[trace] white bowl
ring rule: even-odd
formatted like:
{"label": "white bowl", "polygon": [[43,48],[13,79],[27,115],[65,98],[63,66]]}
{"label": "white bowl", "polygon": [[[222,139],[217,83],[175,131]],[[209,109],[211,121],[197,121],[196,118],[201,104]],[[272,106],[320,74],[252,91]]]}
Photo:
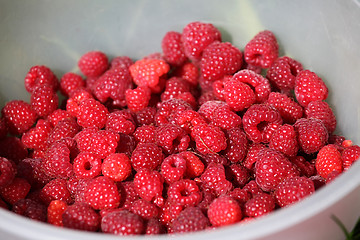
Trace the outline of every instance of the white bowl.
{"label": "white bowl", "polygon": [[[180,32],[187,23],[194,21],[210,22],[221,29],[224,39],[243,49],[246,43],[258,32],[264,29],[268,29],[274,32],[281,46],[281,54],[290,56],[302,63],[304,67],[319,74],[329,87],[330,93],[327,100],[333,108],[338,120],[337,132],[352,140],[355,144],[360,144],[360,80],[360,25],[360,0],[330,1],[285,1],[281,0],[265,1],[258,0],[252,1],[221,0],[217,1],[165,1],[70,1],[22,0],[12,1],[0,0],[0,102],[2,107],[6,101],[14,99],[29,100],[29,96],[24,89],[23,78],[32,65],[47,65],[59,76],[68,71],[79,71],[76,67],[77,60],[85,52],[96,49],[103,51],[110,56],[126,55],[136,59],[160,50],[160,42],[166,32],[172,30]],[[145,237],[149,239],[261,239],[344,239],[344,235],[330,216],[335,215],[343,222],[348,229],[352,228],[360,214],[360,161],[330,184],[296,205],[280,210],[247,224],[237,224],[215,230],[172,236]],[[21,217],[0,208],[0,239],[48,239],[119,239],[118,236],[90,233],[58,228]],[[122,239],[144,239],[144,237],[122,237]]]}

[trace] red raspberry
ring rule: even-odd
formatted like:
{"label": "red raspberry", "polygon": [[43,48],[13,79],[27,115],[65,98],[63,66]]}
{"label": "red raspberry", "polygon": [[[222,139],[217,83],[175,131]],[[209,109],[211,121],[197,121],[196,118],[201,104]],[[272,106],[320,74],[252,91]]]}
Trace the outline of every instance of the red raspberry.
{"label": "red raspberry", "polygon": [[136,126],[132,115],[129,111],[125,110],[116,110],[108,115],[107,121],[105,126],[106,130],[110,130],[118,133],[131,134],[135,131]]}
{"label": "red raspberry", "polygon": [[117,183],[119,191],[120,191],[121,195],[121,200],[120,207],[124,209],[130,209],[131,206],[136,200],[141,199],[136,191],[135,185],[133,181],[127,181],[125,182],[119,182]]}
{"label": "red raspberry", "polygon": [[61,200],[67,203],[68,204],[72,203],[71,193],[70,192],[67,188],[67,184],[66,180],[62,179],[54,179],[49,182],[41,189],[40,194],[40,199],[48,206],[52,200]]}
{"label": "red raspberry", "polygon": [[285,122],[291,124],[295,123],[296,120],[301,118],[303,115],[303,108],[296,102],[291,98],[284,94],[277,92],[271,92],[268,98],[267,103],[277,109],[284,121]]}
{"label": "red raspberry", "polygon": [[206,122],[204,118],[197,112],[192,110],[186,110],[182,112],[181,112],[178,117],[176,121],[176,124],[186,131],[189,135],[194,127],[195,126],[201,124],[206,124]]}
{"label": "red raspberry", "polygon": [[327,143],[328,139],[328,133],[326,128],[321,120],[310,118],[312,119],[308,119],[302,118],[298,119],[294,125],[295,130],[298,135],[298,142],[301,150],[308,154],[317,152]]}
{"label": "red raspberry", "polygon": [[269,142],[269,138],[271,137],[267,135],[273,126],[280,126],[283,122],[281,117],[279,113],[276,109],[269,105],[265,104],[254,104],[247,110],[243,116],[243,127],[245,132],[250,140],[256,143],[264,142],[265,143]]}
{"label": "red raspberry", "polygon": [[223,89],[219,89],[219,85],[215,85],[215,89],[213,90],[220,91],[221,91],[221,93],[224,97],[224,101],[235,111],[242,111],[247,108],[248,108],[253,104],[254,104],[256,100],[256,96],[254,92],[250,86],[234,79],[230,79],[232,80],[225,81],[224,83],[220,83],[223,85]]}
{"label": "red raspberry", "polygon": [[118,134],[112,131],[105,130],[101,130],[94,133],[91,137],[90,148],[90,152],[95,154],[101,158],[102,159],[103,159],[110,154],[115,153],[119,142],[119,138],[120,138]]}
{"label": "red raspberry", "polygon": [[186,93],[192,94],[188,92],[190,92],[190,84],[186,81],[183,79],[179,77],[172,77],[166,81],[166,82],[165,88],[161,95],[161,101],[165,101],[172,98],[181,98],[181,94],[182,95]]}
{"label": "red raspberry", "polygon": [[54,110],[51,114],[47,116],[46,121],[50,122],[52,127],[56,126],[59,121],[69,118],[72,118],[72,115],[68,112],[65,110],[59,109]]}
{"label": "red raspberry", "polygon": [[229,165],[229,168],[226,168],[226,174],[227,176],[234,186],[241,187],[242,187],[249,182],[250,178],[250,174],[249,170],[242,165],[237,163],[236,163]]}
{"label": "red raspberry", "polygon": [[38,87],[42,86],[47,85],[55,91],[57,91],[58,87],[59,87],[59,83],[57,78],[51,70],[51,69],[46,66],[32,66],[26,75],[24,80],[25,88],[27,92],[31,93]]}
{"label": "red raspberry", "polygon": [[234,199],[242,206],[249,200],[251,199],[252,194],[251,194],[247,191],[243,189],[239,188],[234,188],[228,195]]}
{"label": "red raspberry", "polygon": [[49,136],[52,129],[51,124],[50,122],[40,119],[36,122],[36,126],[32,128],[28,131],[22,135],[21,140],[25,147],[29,148],[30,149],[46,150],[47,148],[47,140]]}
{"label": "red raspberry", "polygon": [[174,70],[173,75],[179,77],[180,77],[189,83],[193,86],[196,86],[198,83],[198,79],[200,74],[199,71],[198,67],[193,63],[191,62],[186,62],[186,63],[179,67]]}
{"label": "red raspberry", "polygon": [[306,177],[290,177],[279,184],[276,188],[274,194],[278,204],[282,207],[284,207],[299,201],[300,200],[310,195],[315,192],[314,182]]}
{"label": "red raspberry", "polygon": [[184,48],[185,54],[190,60],[195,61],[199,61],[201,58],[203,50],[214,41],[221,41],[221,34],[219,30],[213,25],[209,23],[197,22],[191,22],[184,27],[182,34],[182,40]]}
{"label": "red raspberry", "polygon": [[119,134],[120,138],[118,142],[119,143],[116,149],[116,152],[119,153],[125,153],[129,158],[136,147],[137,143],[134,136],[129,135],[120,133],[122,134]]}
{"label": "red raspberry", "polygon": [[[162,207],[161,208],[160,214],[159,218],[162,224],[167,225],[165,226],[170,227],[171,223],[176,219],[184,208],[183,206],[170,203],[170,201],[166,200],[166,201]],[[169,234],[169,231],[168,232]]]}
{"label": "red raspberry", "polygon": [[239,71],[233,75],[233,79],[247,84],[254,89],[254,92],[256,96],[256,102],[258,103],[262,103],[266,101],[271,91],[271,89],[269,81],[261,75],[255,72],[250,70],[245,69]]}
{"label": "red raspberry", "polygon": [[157,218],[159,214],[159,210],[157,206],[156,206],[152,203],[142,199],[137,199],[139,200],[134,201],[130,208],[130,212],[131,212],[140,216],[144,219],[147,220],[149,220],[153,218]]}
{"label": "red raspberry", "polygon": [[226,158],[232,162],[242,162],[246,155],[248,147],[248,140],[245,133],[241,128],[237,127],[236,127],[229,130],[225,131],[225,133],[227,140],[227,147],[224,151],[223,153]]}
{"label": "red raspberry", "polygon": [[169,202],[172,204],[179,205],[184,207],[195,206],[199,204],[202,198],[202,195],[195,181],[188,179],[182,179],[180,180],[172,183],[169,187],[167,193]]}
{"label": "red raspberry", "polygon": [[126,106],[125,95],[126,90],[133,87],[132,79],[128,68],[113,68],[108,70],[98,78],[95,82],[93,86],[93,94],[100,102],[104,103],[109,100],[112,100],[112,105],[122,107]]}
{"label": "red raspberry", "polygon": [[225,195],[217,198],[211,203],[208,209],[207,214],[208,212],[208,217],[212,225],[217,227],[219,226],[223,226],[232,224],[238,222],[242,219],[242,211],[240,206],[238,202],[230,196]]}
{"label": "red raspberry", "polygon": [[108,59],[104,52],[98,51],[90,51],[81,56],[78,62],[78,66],[81,72],[87,77],[97,77],[104,73],[108,68],[109,66]]}
{"label": "red raspberry", "polygon": [[8,159],[1,157],[0,158],[0,189],[9,185],[14,179],[16,174],[16,170],[13,166],[13,165]]}
{"label": "red raspberry", "polygon": [[6,123],[6,121],[4,117],[0,117],[0,140],[5,138],[7,136],[8,130]]}
{"label": "red raspberry", "polygon": [[67,186],[72,195],[73,198],[75,203],[85,203],[85,190],[87,189],[87,185],[89,184],[92,179],[79,179],[74,176],[71,176],[67,181]]}
{"label": "red raspberry", "polygon": [[155,124],[154,121],[155,116],[156,112],[157,111],[155,107],[149,107],[149,106],[140,110],[135,113],[135,121],[138,127],[139,126],[146,125],[150,125]]}
{"label": "red raspberry", "polygon": [[91,144],[92,136],[99,130],[95,127],[88,127],[90,128],[85,128],[83,129],[74,136],[75,141],[76,139],[77,146],[81,153],[82,152],[90,152],[91,150]]}
{"label": "red raspberry", "polygon": [[279,51],[277,40],[275,36],[272,32],[268,30],[264,30],[255,35],[246,45],[244,51],[244,55],[245,61],[249,64],[263,68],[269,68],[278,57]]}
{"label": "red raspberry", "polygon": [[160,173],[159,172],[146,169],[142,169],[136,173],[134,177],[134,183],[136,192],[137,192],[142,199],[149,201],[157,200],[157,198],[161,198],[162,193],[163,189],[163,181],[164,181]]}
{"label": "red raspberry", "polygon": [[223,101],[214,100],[212,101],[208,101],[201,105],[197,112],[209,122],[212,122],[215,115],[215,111],[220,108],[228,108],[228,105]]}
{"label": "red raspberry", "polygon": [[291,162],[283,155],[279,152],[275,150],[269,149],[264,149],[259,152],[258,159],[255,165],[255,173],[256,177],[255,178],[256,182],[262,190],[267,192],[275,189],[279,183],[290,177],[299,176],[299,172],[292,162]]}
{"label": "red raspberry", "polygon": [[[238,71],[241,67],[242,63],[242,54],[240,50],[228,42],[221,42],[215,41],[204,49],[201,59],[200,68],[202,77],[207,80],[212,81],[218,80],[223,78],[224,76],[233,74]],[[221,61],[218,60],[221,59]]]}
{"label": "red raspberry", "polygon": [[29,182],[32,187],[32,189],[37,189],[41,188],[52,179],[43,171],[45,171],[42,167],[42,165],[43,159],[37,158],[39,159],[33,158],[25,158],[17,164],[17,170],[18,176],[21,176]]}
{"label": "red raspberry", "polygon": [[186,164],[185,177],[186,177],[190,179],[200,176],[203,172],[205,167],[202,161],[193,153],[189,151],[185,151],[180,153],[179,154],[182,158],[186,160]]}
{"label": "red raspberry", "polygon": [[9,136],[4,139],[0,140],[0,157],[4,157],[8,159],[17,163],[28,156],[28,151],[27,149],[21,141],[21,139],[17,137],[13,137]]}
{"label": "red raspberry", "polygon": [[138,144],[131,156],[131,160],[132,166],[136,171],[142,170],[140,169],[155,170],[160,165],[164,158],[164,156],[160,147],[153,143],[142,143]]}
{"label": "red raspberry", "polygon": [[251,199],[245,203],[245,215],[249,217],[257,217],[265,215],[271,212],[275,209],[275,201],[273,197],[269,194],[265,193],[260,193],[256,195]]}
{"label": "red raspberry", "polygon": [[261,193],[263,193],[262,189],[259,186],[256,182],[255,180],[250,180],[243,188],[242,190],[246,191],[248,193],[253,197]]}
{"label": "red raspberry", "polygon": [[36,113],[41,117],[46,117],[58,108],[58,104],[59,100],[57,95],[50,86],[46,85],[37,88],[33,90],[30,101],[31,105],[31,106]]}
{"label": "red raspberry", "polygon": [[296,77],[303,68],[301,63],[287,56],[283,56],[276,59],[272,64],[268,70],[266,76],[270,81],[271,83],[275,85],[278,89],[286,91],[289,90],[293,90],[295,86],[295,81]]}
{"label": "red raspberry", "polygon": [[90,98],[81,102],[78,111],[77,117],[77,121],[80,126],[85,128],[88,127],[97,127],[100,129],[104,127],[106,123],[107,119],[108,110],[107,109],[104,105],[94,99]]}
{"label": "red raspberry", "polygon": [[17,177],[15,177],[11,183],[4,187],[0,189],[0,195],[4,201],[5,200],[8,203],[12,205],[13,205],[18,201],[21,199],[25,199],[28,194],[30,190],[31,186],[25,179]]}
{"label": "red raspberry", "polygon": [[217,196],[224,194],[230,191],[233,187],[232,183],[227,180],[225,174],[225,170],[223,165],[219,163],[210,163],[207,167],[204,172],[201,176],[201,181],[203,184],[204,189],[211,190],[215,192]]}
{"label": "red raspberry", "polygon": [[177,154],[172,154],[165,158],[163,162],[161,164],[161,173],[164,178],[165,181],[170,184],[179,180],[183,178],[185,174],[187,163],[185,159],[179,155]]}
{"label": "red raspberry", "polygon": [[127,89],[125,93],[125,97],[128,108],[132,111],[135,112],[142,110],[148,106],[151,98],[151,92],[149,88],[147,87],[138,87],[134,89]]}
{"label": "red raspberry", "polygon": [[[209,101],[221,100],[214,94],[215,93],[211,90],[207,91],[202,91],[200,96],[198,97],[197,102],[198,102],[198,106],[200,106]],[[216,80],[214,83],[217,82]]]}
{"label": "red raspberry", "polygon": [[159,78],[164,75],[167,74],[170,69],[169,65],[164,61],[159,59],[143,59],[136,61],[134,64],[129,67],[130,72],[134,82],[137,86],[145,87],[149,87],[151,88],[156,87],[159,83]]}
{"label": "red raspberry", "polygon": [[184,52],[182,41],[182,34],[178,32],[171,31],[166,33],[162,40],[161,45],[164,56],[164,59],[171,65],[175,66],[179,66],[183,64],[187,59]]}
{"label": "red raspberry", "polygon": [[62,215],[65,211],[67,207],[67,203],[61,200],[54,200],[52,201],[51,201],[47,209],[47,222],[53,225],[61,227],[63,226],[62,217]]}
{"label": "red raspberry", "polygon": [[215,107],[212,114],[209,119],[210,123],[221,128],[225,130],[229,130],[233,128],[240,127],[241,125],[241,117],[238,115],[230,108],[232,106],[224,104],[226,105]]}
{"label": "red raspberry", "polygon": [[320,100],[310,102],[306,107],[305,110],[305,116],[308,118],[313,118],[320,119],[324,124],[327,129],[329,134],[333,133],[335,131],[337,122],[336,119],[335,115],[333,111],[329,105],[325,102]]}
{"label": "red raspberry", "polygon": [[224,132],[218,127],[210,125],[204,124],[199,124],[195,126],[191,132],[191,137],[195,140],[196,144],[196,149],[203,154],[214,153],[216,153],[226,149],[227,146],[226,139]]}
{"label": "red raspberry", "polygon": [[15,135],[24,133],[25,132],[29,130],[34,124],[38,117],[35,111],[32,109],[30,104],[21,100],[13,100],[9,102],[5,104],[5,105],[2,109],[1,113],[5,120],[6,125],[10,133]]}
{"label": "red raspberry", "polygon": [[62,220],[64,227],[74,229],[81,230],[90,231],[94,232],[98,230],[100,226],[100,217],[98,213],[88,205],[84,203],[75,203],[72,205],[68,206],[62,215]]}
{"label": "red raspberry", "polygon": [[156,128],[155,134],[155,138],[157,145],[161,147],[165,153],[170,154],[184,151],[188,148],[190,140],[190,138],[182,128],[177,125],[171,124],[163,124]]}
{"label": "red raspberry", "polygon": [[151,218],[153,219],[149,219],[146,223],[146,227],[145,234],[148,235],[153,235],[164,234],[165,232],[165,228],[163,224],[156,218]]}
{"label": "red raspberry", "polygon": [[114,181],[107,177],[103,176],[98,176],[90,181],[86,187],[84,195],[86,203],[87,203],[93,208],[98,210],[105,209],[110,209],[119,207],[121,197]]}
{"label": "red raspberry", "polygon": [[278,151],[289,157],[293,157],[294,156],[298,153],[299,147],[297,139],[297,135],[293,126],[291,125],[285,124],[283,125],[278,127],[270,138],[269,147]]}
{"label": "red raspberry", "polygon": [[209,219],[204,215],[200,208],[196,207],[188,207],[181,211],[177,218],[173,221],[172,225],[172,229],[174,233],[180,233],[191,232],[200,231],[205,229],[209,227],[210,225]]}
{"label": "red raspberry", "polygon": [[74,91],[75,90],[79,88],[84,88],[85,86],[85,82],[83,78],[79,75],[75,73],[69,72],[63,75],[60,80],[60,90],[63,95],[67,97],[71,95]]}
{"label": "red raspberry", "polygon": [[131,58],[127,56],[117,56],[112,59],[110,64],[110,68],[129,68],[133,63],[133,62]]}
{"label": "red raspberry", "polygon": [[307,177],[310,177],[316,174],[315,164],[312,162],[308,161],[302,156],[296,156],[290,159],[293,164],[299,169],[300,173],[300,175],[303,175]]}
{"label": "red raspberry", "polygon": [[311,101],[320,100],[324,100],[327,98],[328,94],[328,89],[327,87],[321,78],[315,73],[308,70],[303,70],[297,75],[295,83],[295,90],[294,88],[296,98],[300,105],[304,107],[306,107]]}
{"label": "red raspberry", "polygon": [[26,217],[30,219],[42,222],[46,222],[47,215],[46,211],[46,207],[42,204],[36,201],[29,199],[20,199],[13,205],[12,210],[15,213]]}
{"label": "red raspberry", "polygon": [[318,174],[324,178],[328,178],[327,177],[331,172],[336,171],[340,173],[341,173],[343,169],[342,166],[342,161],[341,154],[336,147],[337,146],[331,145],[326,145],[320,149],[317,155],[316,160],[315,166]]}
{"label": "red raspberry", "polygon": [[52,145],[55,142],[65,138],[71,138],[75,136],[79,131],[80,130],[80,126],[79,126],[74,118],[68,118],[58,122],[56,126],[50,131],[47,141],[48,146]]}
{"label": "red raspberry", "polygon": [[91,179],[101,174],[101,158],[96,155],[92,153],[86,152],[80,152],[76,157],[73,162],[73,170],[75,174],[75,176],[79,179]]}
{"label": "red raspberry", "polygon": [[102,218],[101,223],[101,228],[102,232],[107,233],[109,233],[119,235],[139,235],[143,233],[145,229],[144,223],[142,219],[139,215],[132,213],[127,210],[120,210],[109,213]]}
{"label": "red raspberry", "polygon": [[197,155],[201,157],[201,159],[207,167],[210,163],[212,163],[221,164],[225,166],[228,166],[229,164],[229,162],[223,155],[215,153],[207,154],[202,154],[198,152],[196,152]]}
{"label": "red raspberry", "polygon": [[360,158],[360,146],[356,145],[353,145],[348,147],[342,152],[342,156],[343,168],[345,170],[349,169],[350,166],[356,161]]}
{"label": "red raspberry", "polygon": [[79,113],[79,111],[80,103],[85,100],[91,98],[93,98],[92,94],[87,90],[85,89],[79,88],[72,93],[71,97],[67,100],[66,107],[66,111],[72,116],[77,117]]}
{"label": "red raspberry", "polygon": [[101,164],[102,173],[103,175],[108,177],[113,180],[116,181],[120,182],[125,180],[126,178],[130,176],[132,170],[131,165],[130,159],[129,158],[126,154],[122,153],[115,153],[108,155],[103,161],[102,166]]}
{"label": "red raspberry", "polygon": [[156,133],[156,127],[153,125],[144,125],[137,128],[136,129],[133,135],[138,143],[155,143],[156,141],[155,137]]}
{"label": "red raspberry", "polygon": [[177,124],[177,119],[181,113],[187,110],[192,110],[192,108],[190,104],[189,104],[185,101],[181,99],[178,99],[174,98],[160,103],[158,110],[155,116],[155,121],[156,125],[159,125],[168,123]]}

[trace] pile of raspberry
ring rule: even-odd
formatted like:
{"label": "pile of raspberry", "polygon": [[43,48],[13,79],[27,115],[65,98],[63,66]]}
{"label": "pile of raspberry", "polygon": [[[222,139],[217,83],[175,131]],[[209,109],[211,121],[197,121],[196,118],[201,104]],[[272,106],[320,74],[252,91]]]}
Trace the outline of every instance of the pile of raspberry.
{"label": "pile of raspberry", "polygon": [[348,169],[360,157],[360,147],[344,137],[334,134],[337,119],[327,102],[328,88],[319,75],[303,67],[300,62],[288,56],[279,56],[279,46],[274,33],[265,29],[253,37],[242,50],[230,43],[222,41],[221,33],[213,24],[193,21],[184,27],[182,32],[170,31],[162,37],[161,50],[136,61],[127,56],[118,56],[111,59],[102,51],[90,51],[81,56],[78,62],[79,73],[68,72],[58,78],[49,67],[42,65],[32,66],[25,77],[24,84],[31,101],[13,100],[2,106],[0,124],[0,207],[34,220],[65,228],[122,235],[143,234],[174,234],[215,228],[236,223],[245,223],[297,202],[329,183]]}

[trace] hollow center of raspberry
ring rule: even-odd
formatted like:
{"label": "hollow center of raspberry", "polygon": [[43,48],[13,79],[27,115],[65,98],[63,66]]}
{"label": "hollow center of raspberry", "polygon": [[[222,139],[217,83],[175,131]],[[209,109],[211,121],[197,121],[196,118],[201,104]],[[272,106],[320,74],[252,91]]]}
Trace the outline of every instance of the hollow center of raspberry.
{"label": "hollow center of raspberry", "polygon": [[84,163],[84,169],[88,171],[89,170],[91,170],[91,166],[90,161],[89,163],[88,161]]}
{"label": "hollow center of raspberry", "polygon": [[257,129],[261,132],[263,132],[269,124],[269,122],[267,121],[262,121],[257,125]]}

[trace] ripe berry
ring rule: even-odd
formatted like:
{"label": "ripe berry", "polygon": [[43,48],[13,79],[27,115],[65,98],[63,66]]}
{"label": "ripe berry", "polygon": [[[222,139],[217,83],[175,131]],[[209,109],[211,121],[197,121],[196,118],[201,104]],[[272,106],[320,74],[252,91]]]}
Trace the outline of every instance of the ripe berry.
{"label": "ripe berry", "polygon": [[224,132],[218,127],[210,125],[204,124],[198,124],[192,129],[191,133],[191,137],[195,140],[196,144],[196,149],[201,153],[205,154],[212,153],[216,153],[226,149],[227,146],[226,139]]}
{"label": "ripe berry", "polygon": [[152,203],[142,199],[137,199],[139,200],[134,201],[130,207],[130,212],[134,213],[140,216],[144,219],[148,220],[157,218],[159,214],[159,210],[157,206]]}
{"label": "ripe berry", "polygon": [[158,126],[155,131],[155,140],[156,144],[162,148],[165,153],[170,154],[184,151],[188,148],[190,140],[190,138],[182,128],[177,125],[171,124],[163,124],[159,126]]}
{"label": "ripe berry", "polygon": [[241,208],[239,204],[236,200],[229,196],[225,195],[224,195],[215,199],[210,205],[207,212],[210,221],[213,226],[223,226],[232,224],[238,222],[242,219],[242,212]]}
{"label": "ripe berry", "polygon": [[250,86],[234,79],[229,80],[223,83],[224,85],[223,90],[221,91],[227,104],[235,111],[242,111],[245,109],[250,107],[251,105],[255,103],[256,99],[256,97],[254,92]]}
{"label": "ripe berry", "polygon": [[329,134],[333,133],[335,131],[337,122],[334,114],[332,109],[331,108],[326,102],[318,100],[310,102],[306,107],[305,110],[305,116],[308,118],[315,118],[321,120],[327,129]]}
{"label": "ripe berry", "polygon": [[67,203],[61,200],[54,200],[52,201],[51,201],[47,209],[47,222],[53,225],[58,226],[63,226],[62,215],[63,214],[67,207]]}
{"label": "ripe berry", "polygon": [[89,231],[93,231],[94,232],[98,230],[100,226],[100,217],[98,213],[88,205],[84,203],[74,203],[66,208],[66,209],[62,215],[62,220],[64,227],[73,229]]}
{"label": "ripe berry", "polygon": [[159,172],[146,169],[142,169],[136,173],[134,177],[134,181],[135,189],[139,196],[145,200],[150,201],[156,200],[156,198],[161,197],[163,189],[163,179]]}
{"label": "ripe berry", "polygon": [[195,181],[188,179],[184,179],[171,183],[170,185],[167,192],[169,202],[172,204],[178,205],[186,207],[193,206],[195,206],[201,202],[202,196],[198,187]]}
{"label": "ripe berry", "polygon": [[77,121],[80,126],[85,128],[88,127],[97,127],[100,129],[104,127],[106,123],[107,119],[108,109],[102,104],[94,99],[90,98],[82,101],[79,106],[77,117]]}
{"label": "ripe berry", "polygon": [[241,128],[237,127],[236,127],[229,130],[225,131],[225,133],[227,140],[227,147],[224,151],[223,153],[226,158],[232,162],[242,162],[246,155],[248,147],[248,140],[245,133]]}
{"label": "ripe berry", "polygon": [[12,182],[15,177],[16,173],[16,168],[15,170],[12,164],[8,159],[1,157],[0,158],[0,188],[2,188],[8,186]]}
{"label": "ripe berry", "polygon": [[353,145],[348,147],[342,152],[342,158],[343,166],[344,170],[346,170],[356,161],[360,158],[360,147],[357,145]]}
{"label": "ripe berry", "polygon": [[140,171],[141,169],[154,170],[160,165],[164,158],[164,156],[160,147],[153,143],[139,143],[133,152],[131,156],[131,162],[132,166],[136,171]]}
{"label": "ripe berry", "polygon": [[90,144],[90,148],[89,152],[93,153],[100,157],[102,159],[103,159],[110,154],[115,153],[117,149],[118,143],[120,138],[118,134],[112,131],[104,130],[100,130],[91,135]]}
{"label": "ripe berry", "polygon": [[31,186],[25,179],[17,177],[15,177],[11,183],[4,187],[0,189],[0,195],[4,201],[5,200],[8,203],[12,205],[13,205],[18,201],[21,199],[25,199],[31,188]]}
{"label": "ripe berry", "polygon": [[40,194],[40,199],[47,205],[49,205],[51,201],[56,200],[61,200],[67,203],[68,204],[72,203],[71,193],[70,192],[67,188],[67,184],[66,180],[62,179],[54,179],[49,182],[41,189]]}
{"label": "ripe berry", "polygon": [[183,178],[185,174],[187,163],[185,159],[178,154],[172,154],[165,158],[163,162],[161,164],[161,173],[164,178],[165,181],[170,184],[179,180]]}
{"label": "ripe berry", "polygon": [[275,108],[280,114],[284,121],[285,122],[291,124],[295,123],[296,120],[301,118],[303,115],[303,108],[296,102],[291,98],[284,94],[279,92],[271,92],[268,98],[267,103]]}
{"label": "ripe berry", "polygon": [[59,100],[57,95],[50,86],[44,85],[34,89],[31,95],[30,103],[33,110],[41,117],[46,117],[58,108],[58,104]]}
{"label": "ripe berry", "polygon": [[129,111],[123,110],[117,110],[113,112],[111,112],[108,116],[107,121],[105,127],[106,130],[110,130],[118,133],[131,134],[135,131],[136,126],[132,115]]}
{"label": "ripe berry", "polygon": [[201,175],[203,172],[205,167],[204,166],[203,162],[193,153],[189,151],[185,151],[178,154],[181,156],[184,160],[185,158],[186,164],[185,177],[191,179]]}
{"label": "ripe berry", "polygon": [[219,163],[210,163],[207,167],[204,172],[201,176],[200,178],[204,188],[205,189],[211,190],[215,192],[218,196],[226,193],[230,191],[233,187],[232,183],[227,180],[225,174],[225,170],[223,165]]}
{"label": "ripe berry", "polygon": [[58,87],[59,87],[59,83],[57,78],[49,67],[41,65],[35,65],[37,66],[32,66],[26,75],[24,81],[25,88],[27,92],[31,93],[38,87],[46,85],[53,89],[53,91],[57,91]]}
{"label": "ripe berry", "polygon": [[297,139],[297,135],[292,125],[285,124],[283,125],[278,127],[270,138],[269,147],[278,151],[289,157],[295,156],[298,153],[299,147]]}
{"label": "ripe berry", "polygon": [[103,52],[99,51],[90,51],[81,56],[78,62],[78,66],[81,72],[87,77],[97,77],[104,73],[108,68],[108,59],[106,55]]}
{"label": "ripe berry", "polygon": [[336,171],[340,173],[341,173],[343,169],[342,166],[342,161],[341,154],[338,150],[334,145],[326,145],[320,149],[317,155],[316,160],[315,166],[318,174],[324,178],[328,178],[327,177],[331,172]]}
{"label": "ripe berry", "polygon": [[265,215],[271,212],[275,209],[275,201],[273,197],[269,194],[265,193],[260,193],[256,195],[251,199],[245,203],[245,215],[249,217],[257,217]]}
{"label": "ripe berry", "polygon": [[76,89],[85,87],[85,82],[83,78],[79,75],[75,73],[69,72],[63,75],[60,80],[60,90],[63,95],[67,97],[71,95]]}
{"label": "ripe berry", "polygon": [[99,175],[100,175],[101,171],[101,158],[98,156],[92,153],[88,152],[80,152],[76,157],[73,162],[73,170],[75,174],[75,176],[79,179],[90,179],[94,178]]}
{"label": "ripe berry", "polygon": [[159,125],[168,123],[177,124],[177,119],[181,114],[183,112],[187,110],[192,110],[192,108],[190,104],[185,101],[181,99],[179,99],[173,98],[160,103],[158,110],[155,116],[155,121],[156,125]]}
{"label": "ripe berry", "polygon": [[139,215],[132,213],[127,210],[119,210],[117,211],[111,212],[104,216],[101,221],[101,228],[102,232],[106,233],[110,233],[118,235],[138,235],[143,233],[144,231],[144,223],[142,219]]}
{"label": "ripe berry", "polygon": [[171,31],[166,33],[162,40],[161,45],[165,60],[170,64],[175,66],[179,66],[183,64],[187,59],[187,58],[184,52],[182,41],[182,34],[178,32]]}
{"label": "ripe berry", "polygon": [[37,201],[29,199],[19,199],[12,207],[12,211],[17,214],[24,216],[30,219],[42,222],[46,222],[47,215],[46,210],[46,206]]}
{"label": "ripe berry", "polygon": [[141,86],[134,89],[127,89],[125,93],[126,104],[131,111],[136,112],[142,110],[148,106],[151,96],[151,92],[149,88],[145,86]]}
{"label": "ripe berry", "polygon": [[65,138],[71,138],[75,136],[79,131],[80,130],[80,126],[79,126],[74,118],[66,118],[66,119],[59,121],[51,130],[47,139],[47,146],[50,146],[55,142]]}
{"label": "ripe berry", "polygon": [[191,232],[198,231],[206,229],[210,225],[209,220],[203,213],[200,208],[196,207],[189,207],[187,208],[186,208],[182,211],[180,213],[173,222],[172,225],[172,229],[174,233],[178,233]]}
{"label": "ripe berry", "polygon": [[128,176],[130,176],[132,168],[131,167],[131,163],[129,158],[126,154],[122,153],[115,153],[108,155],[103,161],[103,162],[101,166],[102,173],[103,175],[108,177],[113,180],[116,181],[120,182],[125,180]]}

